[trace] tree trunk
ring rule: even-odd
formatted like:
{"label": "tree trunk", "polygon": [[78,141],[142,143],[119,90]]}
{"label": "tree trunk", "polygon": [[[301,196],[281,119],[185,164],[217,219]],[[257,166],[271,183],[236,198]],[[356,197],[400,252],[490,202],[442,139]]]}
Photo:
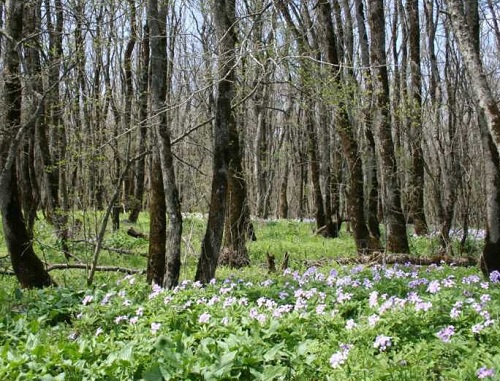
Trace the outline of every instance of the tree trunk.
{"label": "tree trunk", "polygon": [[[365,218],[364,203],[364,184],[362,166],[359,150],[344,102],[340,101],[335,114],[335,123],[337,132],[341,140],[343,153],[346,158],[349,169],[350,177],[349,189],[347,193],[348,214],[350,218],[357,250],[361,254],[367,250],[378,248],[377,237],[370,237]],[[323,27],[324,45],[325,54],[328,61],[331,65],[331,74],[335,81],[336,87],[341,88],[341,72],[338,68],[339,62],[332,19],[332,11],[329,2],[321,2],[318,8],[319,14],[319,19]]]}
{"label": "tree trunk", "polygon": [[148,7],[148,23],[150,30],[151,64],[151,101],[152,117],[159,146],[159,153],[167,212],[169,219],[167,227],[167,244],[166,249],[165,276],[163,282],[164,288],[173,288],[178,284],[180,269],[181,244],[182,232],[182,220],[180,200],[175,178],[173,156],[171,144],[171,133],[165,108],[165,102],[168,90],[167,76],[171,75],[167,69],[166,42],[166,32],[165,25],[168,8],[168,4],[159,5],[157,0],[149,0]]}
{"label": "tree trunk", "polygon": [[154,153],[150,173],[150,178],[151,182],[150,187],[151,196],[149,205],[150,215],[149,251],[148,255],[147,278],[148,284],[164,285],[166,254],[166,208],[165,197],[160,160],[157,154]]}
{"label": "tree trunk", "polygon": [[[143,149],[145,146],[148,127],[147,121],[148,105],[149,66],[150,53],[149,40],[149,28],[147,24],[144,27],[144,34],[142,42],[142,66],[140,71],[139,96],[139,121],[140,125],[139,130],[139,134],[137,140],[137,145],[138,149]],[[145,188],[144,184],[145,180],[145,157],[143,157],[135,163],[134,172],[134,188],[131,209],[129,216],[129,221],[133,223],[137,222],[139,214],[141,210],[144,196]]]}
{"label": "tree trunk", "polygon": [[381,163],[384,194],[385,215],[387,223],[387,248],[389,252],[408,253],[409,249],[405,220],[401,206],[401,194],[391,128],[389,111],[389,88],[385,44],[385,20],[383,4],[383,0],[369,0],[369,21],[371,32],[370,56],[371,60],[372,76],[374,83],[375,97],[374,123],[376,134],[376,142]]}
{"label": "tree trunk", "polygon": [[4,236],[11,259],[13,269],[22,287],[27,288],[39,288],[55,284],[39,259],[34,252],[31,240],[27,231],[18,196],[15,157],[25,130],[31,126],[27,125],[21,126],[22,87],[19,76],[20,57],[17,50],[22,34],[24,3],[13,0],[6,0],[6,15],[5,30],[10,39],[5,39],[5,55],[3,72],[4,84],[3,94],[5,104],[10,106],[6,109],[4,119],[4,132],[0,141],[0,211],[2,215]]}
{"label": "tree trunk", "polygon": [[422,84],[420,62],[420,30],[418,0],[407,0],[407,18],[409,22],[408,41],[410,64],[410,76],[411,80],[409,89],[410,105],[408,112],[409,124],[409,140],[412,163],[409,182],[410,191],[409,204],[409,213],[413,220],[415,227],[415,233],[419,236],[427,234],[428,230],[424,208],[424,188],[425,184],[424,169],[424,162],[422,146],[422,99],[421,90]]}
{"label": "tree trunk", "polygon": [[234,97],[234,85],[235,75],[234,71],[236,38],[235,23],[235,0],[212,1],[211,6],[218,43],[218,90],[216,102],[216,111],[214,127],[213,171],[210,207],[206,231],[202,242],[201,253],[198,264],[195,279],[205,284],[214,278],[219,256],[222,239],[226,208],[228,181],[228,164],[230,155],[229,148],[231,126],[235,126],[235,121],[231,106],[231,102]]}
{"label": "tree trunk", "polygon": [[500,271],[500,157],[499,153],[500,147],[500,110],[489,86],[483,69],[480,54],[478,2],[467,0],[463,3],[459,0],[446,0],[449,13],[449,19],[463,59],[471,80],[471,86],[476,98],[483,146],[483,151],[485,155],[486,199],[486,208],[487,216],[486,220],[487,232],[485,245],[481,259],[481,269],[486,276],[493,271]]}
{"label": "tree trunk", "polygon": [[378,215],[379,209],[379,184],[377,174],[376,147],[372,129],[371,113],[373,108],[372,101],[373,85],[369,69],[370,65],[369,55],[368,36],[366,29],[366,25],[363,0],[355,0],[356,13],[356,17],[358,28],[361,60],[364,70],[365,91],[367,95],[367,104],[363,109],[364,132],[366,140],[366,146],[365,169],[364,174],[366,179],[365,184],[367,200],[366,215],[367,225],[371,235],[379,240],[381,235],[380,231]]}

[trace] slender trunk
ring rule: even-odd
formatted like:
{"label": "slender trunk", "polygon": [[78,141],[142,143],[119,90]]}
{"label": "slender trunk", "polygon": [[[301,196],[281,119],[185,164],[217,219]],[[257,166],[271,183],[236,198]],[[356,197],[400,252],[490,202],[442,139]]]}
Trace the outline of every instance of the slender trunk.
{"label": "slender trunk", "polygon": [[410,94],[409,126],[410,148],[412,159],[412,169],[410,173],[410,183],[409,212],[415,224],[415,233],[420,236],[427,234],[428,230],[424,208],[424,189],[425,185],[423,152],[421,143],[422,139],[422,99],[421,90],[422,84],[420,62],[420,30],[418,0],[409,0],[407,3],[407,16],[409,23],[408,40],[410,64],[410,73],[411,81],[409,90]]}
{"label": "slender trunk", "polygon": [[[148,127],[147,121],[148,105],[149,64],[150,55],[149,38],[149,29],[146,23],[144,27],[144,34],[142,42],[142,66],[140,71],[139,98],[139,114],[138,119],[140,124],[139,133],[137,140],[137,147],[142,150],[145,146]],[[141,210],[144,196],[145,188],[144,184],[145,180],[145,158],[142,158],[135,163],[134,176],[134,187],[133,198],[129,217],[129,221],[133,223],[137,222],[139,214]]]}
{"label": "slender trunk", "polygon": [[387,248],[389,252],[408,253],[409,249],[405,220],[401,206],[401,195],[390,122],[389,97],[389,87],[385,48],[385,20],[383,4],[383,0],[369,0],[369,20],[372,37],[370,48],[370,54],[375,93],[375,104],[374,121],[376,133],[376,142],[381,162],[384,191],[384,202],[387,225]]}
{"label": "slender trunk", "polygon": [[366,140],[366,153],[364,171],[365,179],[366,177],[365,185],[367,200],[366,214],[367,226],[371,235],[379,240],[381,235],[380,231],[378,215],[379,209],[379,186],[377,173],[376,149],[374,136],[373,136],[371,115],[373,107],[372,97],[373,89],[372,81],[369,69],[370,64],[369,55],[368,35],[366,31],[364,5],[363,1],[359,0],[355,0],[356,12],[356,17],[358,29],[361,57],[361,62],[364,68],[363,76],[365,84],[365,91],[367,95],[367,104],[363,109],[364,132]]}
{"label": "slender trunk", "polygon": [[214,131],[213,168],[212,189],[209,213],[206,231],[202,242],[201,253],[198,264],[195,279],[203,283],[207,283],[214,278],[219,256],[222,239],[226,208],[228,181],[229,147],[231,126],[236,123],[231,108],[231,102],[234,97],[234,85],[235,75],[234,71],[236,38],[235,23],[235,0],[225,0],[212,3],[212,10],[218,43],[218,91],[216,103]]}
{"label": "slender trunk", "polygon": [[[338,134],[341,140],[343,153],[346,158],[349,169],[350,177],[349,189],[347,195],[348,214],[351,221],[355,241],[358,253],[362,253],[367,250],[380,246],[376,243],[377,237],[370,237],[369,231],[366,224],[364,206],[364,186],[362,166],[359,149],[354,134],[346,109],[346,105],[340,101],[335,114],[335,126]],[[340,80],[341,74],[339,68],[339,59],[337,53],[333,23],[331,18],[332,10],[328,2],[322,2],[319,6],[319,19],[323,26],[325,39],[324,44],[325,54],[328,60],[332,65],[332,77],[336,80],[336,84],[339,88],[343,85]],[[373,240],[373,246],[371,240]]]}
{"label": "slender trunk", "polygon": [[163,286],[167,288],[173,288],[178,284],[180,269],[180,265],[182,230],[182,220],[180,200],[175,178],[174,165],[171,143],[171,133],[165,105],[169,84],[166,77],[170,74],[167,67],[165,24],[168,8],[168,4],[159,5],[157,0],[149,0],[148,7],[148,24],[150,28],[151,68],[151,101],[152,117],[158,144],[166,206],[169,219],[167,226],[166,238],[167,242],[166,248],[165,271]]}
{"label": "slender trunk", "polygon": [[449,19],[463,59],[471,80],[471,86],[476,100],[485,161],[487,228],[487,233],[485,245],[481,259],[481,269],[486,276],[493,271],[500,271],[500,157],[499,153],[500,147],[500,109],[487,81],[480,56],[479,16],[477,2],[470,0],[461,1],[457,0],[446,0],[449,13]]}

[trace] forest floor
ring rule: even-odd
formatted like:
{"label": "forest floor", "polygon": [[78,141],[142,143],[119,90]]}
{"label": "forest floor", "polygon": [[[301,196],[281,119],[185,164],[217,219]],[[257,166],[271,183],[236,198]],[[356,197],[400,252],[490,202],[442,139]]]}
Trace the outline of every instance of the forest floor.
{"label": "forest floor", "polygon": [[[0,274],[0,380],[374,380],[464,380],[483,379],[500,380],[500,279],[484,279],[478,268],[449,265],[376,264],[341,265],[334,259],[356,257],[351,235],[343,230],[338,239],[326,239],[314,234],[314,223],[306,221],[254,221],[258,241],[248,243],[252,266],[242,270],[218,269],[216,279],[204,288],[192,281],[204,227],[204,219],[190,214],[184,222],[182,284],[173,291],[147,285],[143,274],[126,275],[116,272],[99,272],[92,287],[85,286],[85,270],[75,269],[50,271],[60,287],[41,290],[20,290],[13,276]],[[123,222],[120,231],[107,233],[99,265],[144,270],[148,243],[145,238],[131,238],[126,231],[133,225]],[[92,255],[95,219],[82,215],[72,237],[70,263],[88,263]],[[49,264],[66,262],[51,227],[39,220],[36,227],[36,252]],[[417,256],[433,256],[440,252],[437,238],[410,236],[411,250]],[[462,248],[463,256],[478,257],[481,244],[480,232],[476,232],[478,239],[470,238]],[[269,273],[266,264],[266,253],[276,256],[278,273]],[[147,234],[148,220],[145,214],[133,229]],[[281,272],[280,263],[286,252],[290,257],[289,268]],[[0,260],[0,269],[8,267],[7,257]],[[455,252],[460,250],[457,238]]]}

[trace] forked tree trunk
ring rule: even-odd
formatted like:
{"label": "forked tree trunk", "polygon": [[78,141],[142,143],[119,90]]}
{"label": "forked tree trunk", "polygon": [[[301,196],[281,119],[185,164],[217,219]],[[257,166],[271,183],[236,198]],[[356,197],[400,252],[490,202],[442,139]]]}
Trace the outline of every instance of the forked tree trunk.
{"label": "forked tree trunk", "polygon": [[4,84],[3,93],[4,103],[8,105],[4,117],[4,133],[0,142],[0,211],[2,215],[4,235],[14,271],[22,287],[27,288],[39,288],[55,284],[42,263],[33,250],[32,242],[27,231],[18,196],[15,157],[26,128],[33,127],[29,125],[21,126],[22,89],[19,74],[19,63],[18,44],[22,36],[23,12],[23,3],[15,0],[7,0],[5,5],[6,13],[5,29],[8,36],[5,40],[5,56],[3,72]]}
{"label": "forked tree trunk", "polygon": [[370,54],[372,71],[372,78],[374,83],[375,99],[374,122],[376,142],[381,165],[384,193],[385,216],[387,223],[387,248],[389,252],[409,253],[408,239],[406,229],[406,224],[401,205],[401,193],[398,178],[397,166],[392,135],[390,120],[389,86],[386,57],[385,40],[385,21],[383,0],[369,0],[369,21],[371,32]]}

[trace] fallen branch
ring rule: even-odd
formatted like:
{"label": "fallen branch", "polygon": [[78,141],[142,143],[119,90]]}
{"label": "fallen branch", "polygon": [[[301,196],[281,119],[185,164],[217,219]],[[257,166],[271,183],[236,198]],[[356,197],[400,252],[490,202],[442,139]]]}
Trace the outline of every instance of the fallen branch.
{"label": "fallen branch", "polygon": [[[137,255],[145,257],[148,255],[145,253],[138,253],[131,250],[115,248],[112,247],[102,246],[101,249],[107,251],[125,255]],[[95,246],[97,244],[96,243],[89,240],[85,240],[81,239],[83,240],[73,240],[70,242],[77,243],[87,243],[87,244]]]}
{"label": "fallen branch", "polygon": [[148,240],[148,236],[145,234],[136,230],[132,227],[130,227],[127,231],[127,235],[128,235],[135,238],[141,238],[147,240]]}
{"label": "fallen branch", "polygon": [[453,257],[445,256],[419,257],[409,254],[390,254],[376,253],[372,255],[363,255],[350,257],[332,258],[314,261],[305,261],[306,266],[323,266],[329,263],[337,263],[342,265],[359,264],[363,264],[372,265],[377,264],[382,265],[407,264],[424,266],[435,265],[443,265],[443,264],[462,267],[471,267],[479,265],[478,259],[473,257]]}
{"label": "fallen branch", "polygon": [[[94,271],[115,272],[119,272],[129,274],[141,274],[145,273],[145,270],[133,269],[126,268],[115,266],[96,266]],[[91,267],[86,264],[52,264],[47,267],[46,271],[50,271],[60,269],[88,269]]]}

